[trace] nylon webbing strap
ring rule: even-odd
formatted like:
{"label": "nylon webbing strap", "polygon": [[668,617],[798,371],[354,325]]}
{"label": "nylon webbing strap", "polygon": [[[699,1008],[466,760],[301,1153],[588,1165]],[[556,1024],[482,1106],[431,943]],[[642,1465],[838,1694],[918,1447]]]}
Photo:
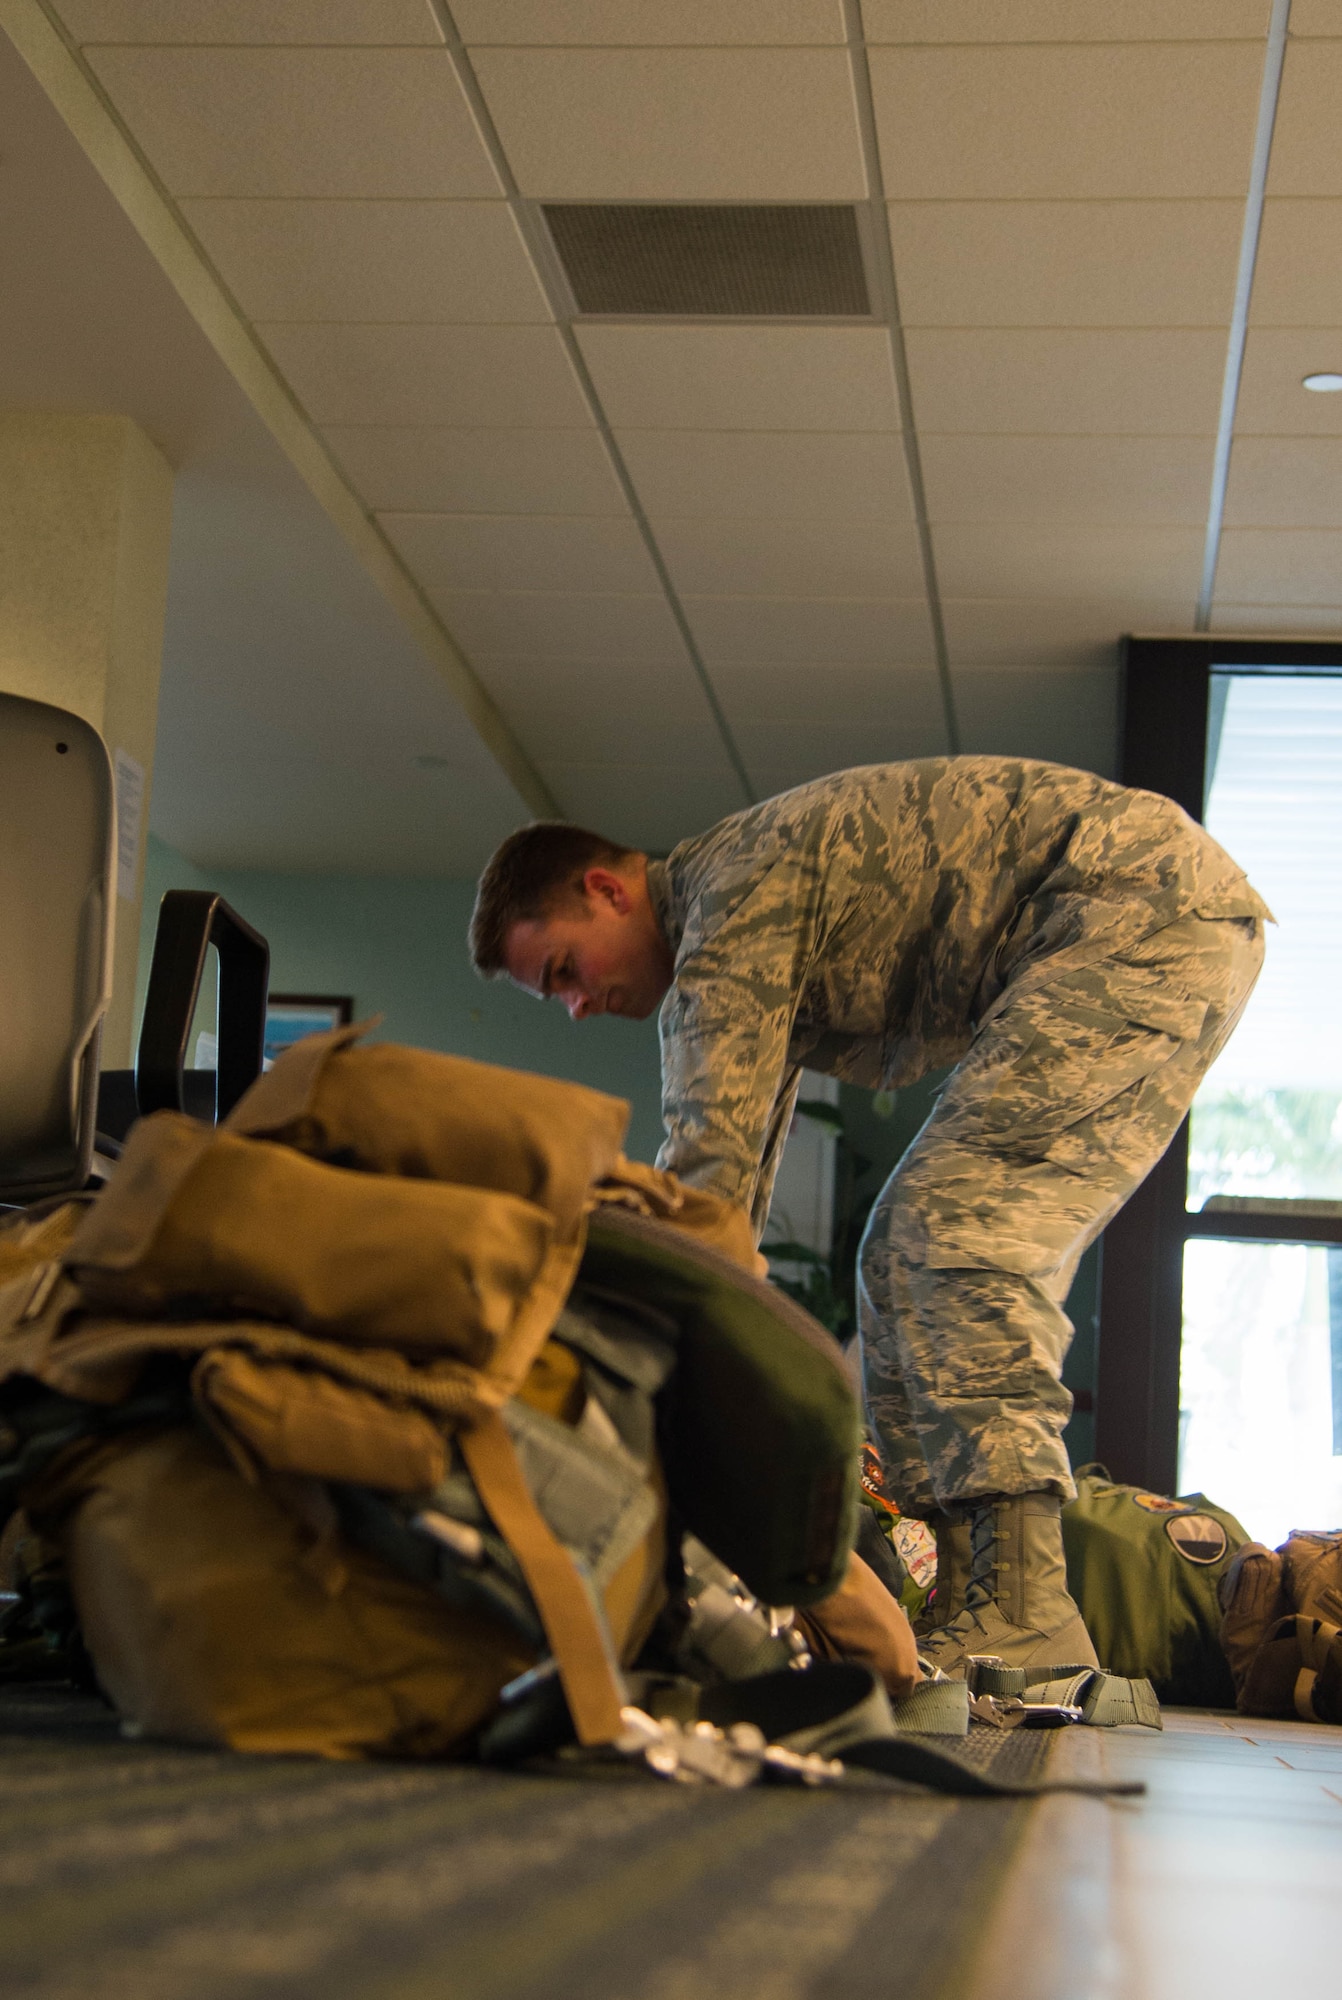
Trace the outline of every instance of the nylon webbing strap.
{"label": "nylon webbing strap", "polygon": [[583,1746],[609,1742],[620,1734],[622,1697],[611,1666],[606,1641],[594,1605],[573,1560],[541,1515],[528,1488],[508,1430],[496,1414],[456,1434],[462,1455],[482,1501],[523,1571],[555,1658],[578,1740]]}
{"label": "nylon webbing strap", "polygon": [[894,1725],[897,1730],[922,1734],[935,1734],[962,1737],[968,1736],[970,1719],[969,1690],[965,1681],[946,1679],[926,1680],[917,1685],[910,1696],[891,1704]]}
{"label": "nylon webbing strap", "polygon": [[1296,1678],[1293,1693],[1294,1705],[1297,1715],[1306,1722],[1317,1722],[1321,1719],[1314,1705],[1314,1687],[1319,1674],[1327,1663],[1330,1650],[1342,1634],[1337,1626],[1302,1615],[1297,1615],[1294,1621],[1302,1668]]}

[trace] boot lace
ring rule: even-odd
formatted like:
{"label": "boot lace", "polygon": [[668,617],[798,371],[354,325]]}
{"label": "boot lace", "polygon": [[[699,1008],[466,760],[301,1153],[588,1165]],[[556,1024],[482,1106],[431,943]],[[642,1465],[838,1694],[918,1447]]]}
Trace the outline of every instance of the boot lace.
{"label": "boot lace", "polygon": [[994,1507],[990,1504],[974,1507],[970,1516],[970,1563],[963,1599],[965,1610],[977,1611],[992,1602],[995,1596],[996,1547],[996,1520]]}

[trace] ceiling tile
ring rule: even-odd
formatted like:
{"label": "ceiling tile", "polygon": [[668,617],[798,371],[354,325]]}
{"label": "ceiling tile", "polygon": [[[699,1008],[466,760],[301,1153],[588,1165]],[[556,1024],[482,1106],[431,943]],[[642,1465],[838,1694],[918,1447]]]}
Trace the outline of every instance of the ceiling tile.
{"label": "ceiling tile", "polygon": [[625,502],[600,435],[596,430],[530,430],[355,426],[328,428],[325,440],[370,509],[380,511],[527,514],[615,514],[625,510]]}
{"label": "ceiling tile", "polygon": [[435,594],[434,601],[458,644],[475,661],[485,662],[492,656],[583,662],[618,660],[631,666],[682,666],[687,662],[684,642],[664,596],[585,595],[574,593],[520,592]]}
{"label": "ceiling tile", "polygon": [[681,841],[694,836],[743,808],[746,802],[734,773],[667,771],[664,767],[583,762],[542,764],[541,771],[573,820],[596,827],[614,839],[654,853],[667,853]]}
{"label": "ceiling tile", "polygon": [[473,53],[477,74],[522,192],[538,198],[584,200],[839,201],[864,197],[866,183],[848,60],[843,49],[480,49]]}
{"label": "ceiling tile", "polygon": [[1235,528],[1222,533],[1216,580],[1217,597],[1238,604],[1342,605],[1342,529],[1285,529]]}
{"label": "ceiling tile", "polygon": [[1247,187],[1263,58],[1262,44],[1204,42],[1160,45],[925,47],[872,50],[871,73],[887,195],[892,199],[1243,197]]}
{"label": "ceiling tile", "polygon": [[785,592],[821,597],[915,597],[923,591],[923,574],[918,537],[912,525],[831,516],[814,520],[723,519],[701,514],[695,518],[662,518],[655,524],[656,539],[678,592],[694,595],[722,594],[775,596]]}
{"label": "ceiling tile", "polygon": [[814,740],[804,730],[783,735],[768,756],[761,752],[743,758],[758,797],[773,798],[828,775],[865,765],[893,763],[946,754],[944,737],[912,727],[896,731],[864,732],[860,730],[838,731]]}
{"label": "ceiling tile", "polygon": [[[993,43],[1146,42],[1261,37],[1266,34],[1271,0],[1124,0],[1121,8],[1109,0],[861,0],[867,43]],[[1295,0],[1291,30],[1302,7],[1329,4],[1329,0]],[[492,4],[492,0],[474,0],[474,4]]]}
{"label": "ceiling tile", "polygon": [[929,513],[932,522],[1060,522],[1201,524],[1206,521],[1215,441],[1210,438],[1173,438],[993,436],[930,434],[922,439],[922,461]]}
{"label": "ceiling tile", "polygon": [[950,659],[958,679],[961,666],[1002,668],[1075,666],[1108,667],[1116,661],[1120,636],[1134,631],[1191,632],[1195,604],[1191,596],[1165,604],[1144,594],[1105,602],[1075,603],[943,599],[943,609]]}
{"label": "ceiling tile", "polygon": [[245,314],[259,321],[459,322],[548,322],[553,318],[510,211],[503,201],[276,201],[190,200],[181,204],[188,221]]}
{"label": "ceiling tile", "polygon": [[1225,335],[1214,330],[914,329],[907,334],[915,413],[920,431],[1148,435],[1215,435],[1225,359]]}
{"label": "ceiling tile", "polygon": [[565,0],[561,9],[551,0],[453,0],[453,16],[467,44],[627,46],[687,45],[815,45],[844,42],[841,0],[657,0],[657,4],[630,5],[628,0]]}
{"label": "ceiling tile", "polygon": [[995,524],[942,524],[935,533],[936,565],[941,588],[948,598],[1039,599],[1091,600],[1139,595],[1176,601],[1187,594],[1196,599],[1206,538],[1203,527],[1158,527],[1053,523],[1036,525],[999,522]]}
{"label": "ceiling tile", "polygon": [[726,662],[921,664],[933,659],[930,623],[924,600],[870,602],[839,599],[777,599],[703,596],[684,600],[685,612],[710,672]]}
{"label": "ceiling tile", "polygon": [[875,327],[643,326],[586,324],[578,327],[578,338],[608,418],[617,427],[702,430],[859,431],[897,430],[899,423],[889,341],[884,329]]}
{"label": "ceiling tile", "polygon": [[685,654],[672,664],[639,664],[621,654],[599,659],[544,659],[521,656],[477,660],[482,681],[494,699],[512,715],[538,717],[566,717],[565,729],[592,725],[592,755],[606,759],[606,730],[618,731],[622,715],[641,727],[657,725],[689,733],[701,727],[708,713],[704,691]]}
{"label": "ceiling tile", "polygon": [[1342,528],[1342,453],[1333,439],[1236,436],[1233,446],[1225,509],[1226,527],[1286,528],[1291,527]]}
{"label": "ceiling tile", "polygon": [[805,519],[834,512],[847,517],[911,523],[913,511],[901,438],[888,432],[863,433],[637,430],[619,430],[617,441],[646,512],[653,518],[704,513],[762,519]]}
{"label": "ceiling tile", "polygon": [[683,771],[714,771],[726,777],[732,769],[720,733],[700,695],[698,720],[675,720],[658,714],[656,701],[648,702],[648,714],[629,715],[620,705],[603,707],[532,703],[502,703],[504,715],[534,761],[548,763],[635,765]]}
{"label": "ceiling tile", "polygon": [[85,53],[95,73],[168,189],[179,198],[195,196],[295,198],[459,198],[498,195],[501,190],[446,49],[93,47]]}
{"label": "ceiling tile", "polygon": [[1154,201],[1150,202],[929,202],[891,204],[890,219],[903,322],[907,326],[1201,326],[1229,324],[1243,216],[1242,201]]}
{"label": "ceiling tile", "polygon": [[944,720],[935,676],[926,670],[916,677],[909,673],[892,704],[892,711],[883,721],[842,719],[800,724],[764,719],[736,725],[735,733],[742,757],[761,789],[788,788],[853,766],[944,754],[946,747]]}
{"label": "ceiling tile", "polygon": [[774,660],[718,664],[713,673],[714,688],[733,727],[763,720],[796,726],[841,721],[878,729],[907,718],[942,717],[940,687],[935,668],[930,663],[919,666],[789,663]]}
{"label": "ceiling tile", "polygon": [[1342,200],[1272,200],[1265,202],[1251,301],[1251,323],[1268,327],[1342,327]]}
{"label": "ceiling tile", "polygon": [[1342,39],[1301,42],[1293,38],[1288,44],[1274,130],[1267,191],[1273,196],[1342,196],[1342,153],[1336,140],[1337,108],[1342,87]]}
{"label": "ceiling tile", "polygon": [[1238,605],[1218,601],[1213,606],[1211,629],[1218,634],[1251,634],[1255,636],[1301,636],[1342,638],[1342,602],[1329,607],[1297,605]]}
{"label": "ceiling tile", "polygon": [[441,44],[443,37],[428,0],[229,0],[225,7],[216,0],[58,0],[57,10],[75,40],[83,43],[396,45]]}
{"label": "ceiling tile", "polygon": [[633,517],[587,517],[418,514],[382,514],[381,524],[421,585],[434,599],[454,591],[569,591],[589,593],[654,593],[659,581]]}
{"label": "ceiling tile", "polygon": [[345,424],[575,427],[587,420],[587,407],[557,331],[536,327],[366,326],[278,324],[257,329],[312,420],[321,425]]}
{"label": "ceiling tile", "polygon": [[1306,374],[1324,371],[1342,372],[1342,328],[1274,330],[1254,327],[1248,332],[1236,414],[1236,434],[1337,437],[1342,431],[1342,395],[1311,393],[1300,386]]}
{"label": "ceiling tile", "polygon": [[1118,730],[1118,672],[1116,659],[1107,672],[1092,669],[1006,670],[964,669],[955,674],[957,709],[965,752],[1042,758],[1111,777],[1117,776]]}

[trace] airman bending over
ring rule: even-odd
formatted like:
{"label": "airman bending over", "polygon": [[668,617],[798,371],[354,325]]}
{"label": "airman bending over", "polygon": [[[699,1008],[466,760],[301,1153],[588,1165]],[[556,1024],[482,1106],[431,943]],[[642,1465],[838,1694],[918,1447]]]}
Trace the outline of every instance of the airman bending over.
{"label": "airman bending over", "polygon": [[1266,907],[1227,854],[1172,801],[1044,762],[969,755],[863,767],[824,778],[737,813],[658,860],[566,824],[533,824],[505,840],[482,875],[470,936],[476,968],[562,1002],[576,1020],[604,1012],[643,1018],[659,1007],[665,1138],[657,1163],[746,1207],[760,1236],[803,1067],[883,1090],[954,1065],[934,1109],[874,1205],[859,1254],[859,1329],[867,1409],[895,1499],[938,1527],[937,1624],[922,1649],[952,1673],[969,1653],[995,1653],[1018,1665],[1096,1663],[1088,1635],[1067,1589],[1058,1509],[1075,1491],[1062,1435],[1072,1405],[1060,1374],[1072,1329],[1062,1308],[1080,1257],[1160,1157],[1243,1009],[1262,962]]}

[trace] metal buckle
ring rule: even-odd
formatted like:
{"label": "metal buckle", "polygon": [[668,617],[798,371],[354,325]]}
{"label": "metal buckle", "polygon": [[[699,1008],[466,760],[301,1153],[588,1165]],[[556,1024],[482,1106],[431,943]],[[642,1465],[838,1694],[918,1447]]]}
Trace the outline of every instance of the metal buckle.
{"label": "metal buckle", "polygon": [[724,1731],[703,1720],[683,1728],[673,1720],[659,1721],[635,1706],[621,1708],[622,1731],[614,1747],[629,1758],[641,1758],[655,1774],[671,1782],[714,1785],[732,1790],[747,1787],[767,1776],[812,1787],[840,1781],[845,1774],[842,1762],[769,1744],[755,1724],[737,1723]]}

